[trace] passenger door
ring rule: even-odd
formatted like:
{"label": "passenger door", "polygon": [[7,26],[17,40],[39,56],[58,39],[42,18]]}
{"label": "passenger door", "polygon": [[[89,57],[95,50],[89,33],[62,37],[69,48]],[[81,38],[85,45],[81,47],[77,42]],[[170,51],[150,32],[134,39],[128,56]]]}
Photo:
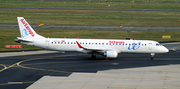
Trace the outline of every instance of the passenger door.
{"label": "passenger door", "polygon": [[149,43],[149,50],[152,50],[152,43]]}
{"label": "passenger door", "polygon": [[45,43],[46,49],[48,49],[49,45],[49,40],[46,40]]}

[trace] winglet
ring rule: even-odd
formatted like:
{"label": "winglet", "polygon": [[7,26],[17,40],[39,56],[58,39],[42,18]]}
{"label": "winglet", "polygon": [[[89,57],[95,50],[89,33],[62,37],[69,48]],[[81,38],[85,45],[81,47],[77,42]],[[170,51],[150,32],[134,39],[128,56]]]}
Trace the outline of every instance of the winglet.
{"label": "winglet", "polygon": [[78,39],[79,39],[78,35],[77,38]]}
{"label": "winglet", "polygon": [[79,48],[85,48],[81,46],[78,42],[78,41],[75,42],[78,44]]}

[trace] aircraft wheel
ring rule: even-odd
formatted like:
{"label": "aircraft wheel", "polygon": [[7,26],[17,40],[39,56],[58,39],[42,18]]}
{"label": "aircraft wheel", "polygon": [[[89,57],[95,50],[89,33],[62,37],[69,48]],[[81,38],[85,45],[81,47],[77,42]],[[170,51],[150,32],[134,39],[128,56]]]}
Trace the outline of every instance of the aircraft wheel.
{"label": "aircraft wheel", "polygon": [[154,57],[151,57],[151,59],[152,61]]}
{"label": "aircraft wheel", "polygon": [[96,59],[96,54],[92,54],[91,58],[94,59]]}
{"label": "aircraft wheel", "polygon": [[151,60],[153,60],[155,53],[151,53]]}

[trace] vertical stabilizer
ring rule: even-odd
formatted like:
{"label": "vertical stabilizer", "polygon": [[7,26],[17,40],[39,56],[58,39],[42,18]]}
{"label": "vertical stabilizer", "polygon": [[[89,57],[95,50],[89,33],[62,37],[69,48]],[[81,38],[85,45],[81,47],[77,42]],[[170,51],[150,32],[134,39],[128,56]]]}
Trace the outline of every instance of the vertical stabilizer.
{"label": "vertical stabilizer", "polygon": [[27,39],[35,37],[37,34],[29,24],[23,17],[17,17],[18,22],[21,36],[23,39]]}

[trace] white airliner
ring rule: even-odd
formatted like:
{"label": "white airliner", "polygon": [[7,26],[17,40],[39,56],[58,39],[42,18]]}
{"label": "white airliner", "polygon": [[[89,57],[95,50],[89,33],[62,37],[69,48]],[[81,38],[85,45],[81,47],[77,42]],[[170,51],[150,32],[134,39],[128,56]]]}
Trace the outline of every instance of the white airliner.
{"label": "white airliner", "polygon": [[21,37],[16,37],[19,39],[15,39],[16,42],[41,48],[50,50],[63,51],[75,51],[85,53],[92,54],[92,58],[94,59],[96,58],[96,54],[99,54],[104,56],[107,58],[117,58],[119,52],[120,53],[150,53],[151,55],[151,59],[153,59],[153,57],[155,54],[156,53],[166,53],[170,51],[165,47],[159,44],[158,42],[149,40],[126,40],[108,39],[84,39],[74,38],[76,39],[68,38],[47,38],[40,35],[36,33],[33,29],[23,17],[17,17],[18,22],[20,30]]}

